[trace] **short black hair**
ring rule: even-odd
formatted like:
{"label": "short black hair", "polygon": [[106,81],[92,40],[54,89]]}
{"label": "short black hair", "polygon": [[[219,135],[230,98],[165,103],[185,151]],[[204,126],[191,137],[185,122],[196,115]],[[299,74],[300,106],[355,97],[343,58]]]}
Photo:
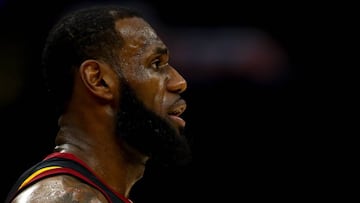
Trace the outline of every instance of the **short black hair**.
{"label": "short black hair", "polygon": [[63,16],[53,27],[50,31],[45,43],[42,55],[42,63],[45,85],[50,97],[55,103],[58,113],[62,113],[72,94],[74,82],[74,72],[84,60],[91,59],[95,59],[102,60],[111,64],[118,64],[117,54],[123,43],[123,39],[120,34],[115,28],[115,22],[120,19],[135,17],[143,18],[141,14],[136,10],[115,5],[100,5],[74,10]]}

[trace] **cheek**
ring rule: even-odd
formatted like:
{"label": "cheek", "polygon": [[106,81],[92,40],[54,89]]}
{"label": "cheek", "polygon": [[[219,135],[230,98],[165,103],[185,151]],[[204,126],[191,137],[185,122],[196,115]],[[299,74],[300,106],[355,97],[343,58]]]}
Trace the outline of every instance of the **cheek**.
{"label": "cheek", "polygon": [[144,104],[146,108],[155,112],[161,114],[162,110],[161,110],[164,103],[164,97],[166,90],[166,86],[164,76],[164,74],[159,73],[152,70],[153,69],[146,68],[140,65],[136,68],[132,69],[128,72],[126,72],[127,80],[130,86],[133,90],[138,99]]}
{"label": "cheek", "polygon": [[165,91],[164,87],[164,82],[160,80],[157,78],[146,77],[141,79],[137,80],[133,87],[136,95],[143,103],[147,108],[153,111],[160,113],[161,111],[161,107],[164,102],[164,95]]}

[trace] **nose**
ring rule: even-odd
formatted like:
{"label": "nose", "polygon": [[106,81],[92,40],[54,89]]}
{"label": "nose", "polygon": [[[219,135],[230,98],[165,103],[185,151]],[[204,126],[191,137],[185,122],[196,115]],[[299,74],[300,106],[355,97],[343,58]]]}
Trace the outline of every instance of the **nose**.
{"label": "nose", "polygon": [[187,87],[187,83],[183,76],[178,72],[175,68],[171,67],[169,73],[169,78],[167,82],[167,89],[172,92],[179,93],[181,93],[185,91]]}

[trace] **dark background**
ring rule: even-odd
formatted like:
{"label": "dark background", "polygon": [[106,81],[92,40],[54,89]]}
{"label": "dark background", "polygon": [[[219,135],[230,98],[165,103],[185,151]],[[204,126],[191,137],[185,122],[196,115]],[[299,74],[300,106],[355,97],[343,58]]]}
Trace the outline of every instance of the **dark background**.
{"label": "dark background", "polygon": [[[316,199],[324,195],[331,197],[335,195],[321,190],[335,179],[328,178],[329,169],[323,166],[333,154],[326,145],[330,139],[325,132],[331,124],[324,122],[323,118],[333,114],[325,104],[333,78],[329,77],[330,68],[324,64],[332,57],[324,52],[336,42],[331,34],[336,27],[336,14],[340,9],[327,11],[323,5],[305,4],[266,3],[262,2],[245,3],[228,1],[200,2],[184,0],[163,2],[151,1],[118,1],[118,3],[135,7],[144,12],[170,49],[172,63],[188,80],[188,89],[184,96],[189,104],[184,116],[187,121],[187,132],[190,136],[195,160],[188,166],[168,169],[150,164],[143,179],[133,188],[132,197],[135,203],[150,202],[194,202],[199,198],[214,201],[267,200],[306,200],[315,195]],[[41,159],[52,150],[57,121],[45,97],[40,71],[40,54],[48,31],[58,17],[68,9],[88,4],[113,1],[50,1],[0,0],[1,33],[0,38],[0,97],[3,176],[1,198],[5,196],[16,178],[27,168]]]}

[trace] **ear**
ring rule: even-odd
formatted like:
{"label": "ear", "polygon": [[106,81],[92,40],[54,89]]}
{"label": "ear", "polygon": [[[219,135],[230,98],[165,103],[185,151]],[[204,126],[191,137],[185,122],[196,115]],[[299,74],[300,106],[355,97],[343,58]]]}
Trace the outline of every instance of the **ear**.
{"label": "ear", "polygon": [[85,60],[81,65],[79,70],[81,79],[86,88],[94,95],[101,98],[106,100],[110,100],[114,99],[114,92],[116,88],[114,84],[116,84],[114,75],[115,75],[111,67],[105,63],[94,60]]}

